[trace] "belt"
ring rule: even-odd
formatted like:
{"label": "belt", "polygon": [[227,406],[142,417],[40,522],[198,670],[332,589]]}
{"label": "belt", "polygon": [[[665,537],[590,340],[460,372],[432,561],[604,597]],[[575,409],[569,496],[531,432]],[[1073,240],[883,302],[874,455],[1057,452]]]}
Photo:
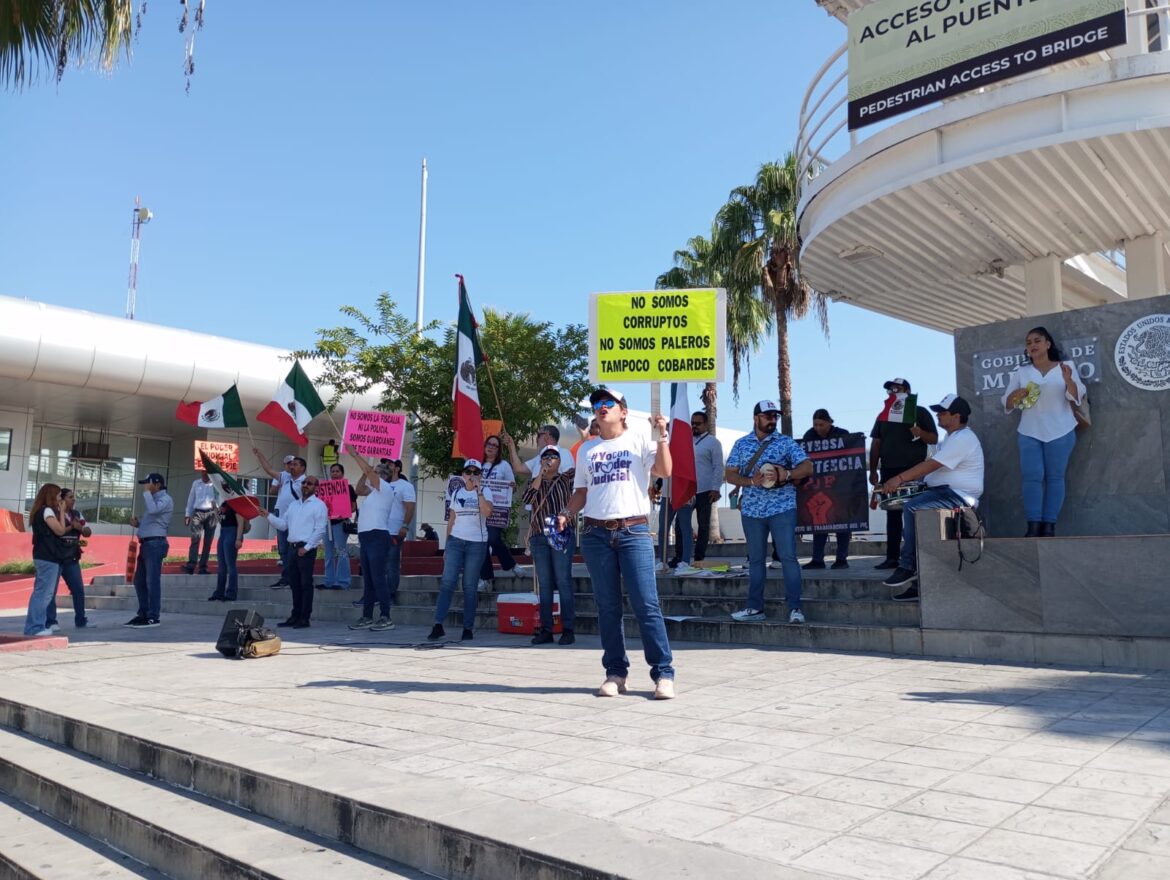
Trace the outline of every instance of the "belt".
{"label": "belt", "polygon": [[299,542],[289,542],[289,546],[300,548],[304,547],[308,544],[304,540]]}
{"label": "belt", "polygon": [[166,536],[148,536],[146,537],[140,537],[139,539],[140,543],[144,543],[150,541],[162,540],[166,540]]}
{"label": "belt", "polygon": [[598,527],[612,531],[648,523],[648,516],[641,515],[624,518],[620,518],[601,520],[588,517],[584,517],[584,523],[585,527]]}

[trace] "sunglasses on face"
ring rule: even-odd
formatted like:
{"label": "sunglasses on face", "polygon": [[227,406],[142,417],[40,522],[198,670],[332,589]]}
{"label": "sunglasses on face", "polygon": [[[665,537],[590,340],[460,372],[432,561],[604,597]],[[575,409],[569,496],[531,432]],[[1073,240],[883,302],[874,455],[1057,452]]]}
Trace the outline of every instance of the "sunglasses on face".
{"label": "sunglasses on face", "polygon": [[617,402],[611,399],[605,399],[607,400],[602,400],[592,406],[592,410],[595,412],[599,412],[613,408],[617,406]]}
{"label": "sunglasses on face", "polygon": [[479,475],[481,472],[481,470],[477,468],[465,468],[463,472],[466,475]]}

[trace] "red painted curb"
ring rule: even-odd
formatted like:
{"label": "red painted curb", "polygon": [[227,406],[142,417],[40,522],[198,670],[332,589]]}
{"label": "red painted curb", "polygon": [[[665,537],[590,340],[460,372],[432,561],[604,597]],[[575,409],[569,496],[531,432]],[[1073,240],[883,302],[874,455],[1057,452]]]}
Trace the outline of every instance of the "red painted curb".
{"label": "red painted curb", "polygon": [[68,648],[69,644],[68,637],[60,635],[48,636],[26,636],[18,634],[8,634],[0,633],[0,653],[8,653]]}

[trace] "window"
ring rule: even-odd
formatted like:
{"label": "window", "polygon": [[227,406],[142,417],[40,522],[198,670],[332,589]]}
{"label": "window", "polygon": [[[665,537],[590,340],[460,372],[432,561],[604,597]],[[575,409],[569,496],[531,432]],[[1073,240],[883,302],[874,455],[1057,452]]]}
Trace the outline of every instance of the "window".
{"label": "window", "polygon": [[10,455],[13,431],[7,428],[0,428],[0,471],[9,471]]}

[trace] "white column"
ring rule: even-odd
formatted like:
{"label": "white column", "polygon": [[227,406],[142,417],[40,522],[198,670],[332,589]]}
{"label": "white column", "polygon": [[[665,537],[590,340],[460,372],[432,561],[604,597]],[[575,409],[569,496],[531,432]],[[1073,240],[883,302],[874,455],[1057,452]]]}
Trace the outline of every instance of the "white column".
{"label": "white column", "polygon": [[1063,312],[1061,274],[1061,261],[1056,255],[1048,255],[1025,263],[1025,291],[1026,303],[1025,314],[1029,316]]}
{"label": "white column", "polygon": [[1151,235],[1125,241],[1127,295],[1129,299],[1139,299],[1162,295],[1167,292],[1164,262],[1164,239],[1162,231],[1158,231]]}

